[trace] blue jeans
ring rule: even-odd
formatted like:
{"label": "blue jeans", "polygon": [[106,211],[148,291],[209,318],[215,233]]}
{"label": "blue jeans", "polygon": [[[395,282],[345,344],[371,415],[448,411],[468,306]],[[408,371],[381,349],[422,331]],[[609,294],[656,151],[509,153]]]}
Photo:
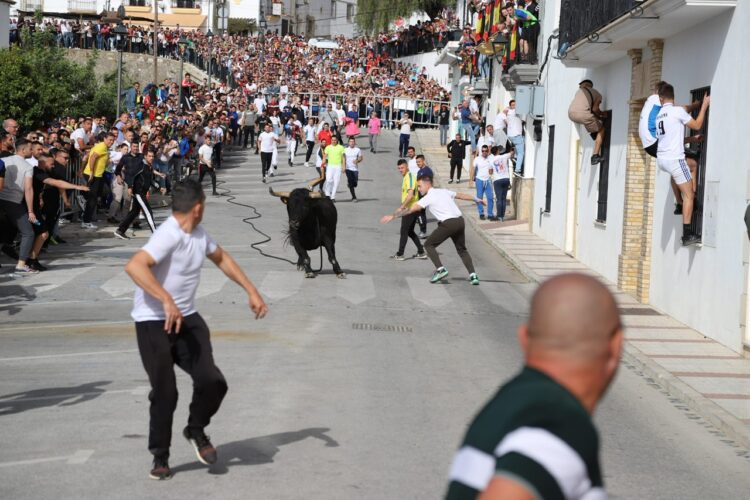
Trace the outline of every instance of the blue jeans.
{"label": "blue jeans", "polygon": [[[475,180],[476,188],[476,196],[481,200],[486,194],[487,202],[487,207],[488,215],[491,216],[494,212],[494,201],[491,180],[482,181],[477,179]],[[484,215],[484,205],[478,202],[477,206],[479,215]]]}
{"label": "blue jeans", "polygon": [[477,141],[476,137],[479,127],[479,126],[471,122],[464,122],[463,127],[467,132],[469,139],[471,143],[471,148],[472,152],[476,152],[476,143]]}
{"label": "blue jeans", "polygon": [[399,154],[401,157],[405,157],[409,146],[410,138],[410,134],[405,134],[401,133],[399,137]]}
{"label": "blue jeans", "polygon": [[447,145],[447,142],[449,125],[439,125],[439,129],[440,145]]}
{"label": "blue jeans", "polygon": [[493,182],[497,205],[497,217],[502,219],[505,215],[507,199],[507,193],[510,186],[510,179],[498,179]]}
{"label": "blue jeans", "polygon": [[515,168],[515,172],[519,174],[522,173],[523,169],[524,151],[525,151],[524,138],[522,135],[510,137],[509,138],[514,146],[515,150],[516,164]]}

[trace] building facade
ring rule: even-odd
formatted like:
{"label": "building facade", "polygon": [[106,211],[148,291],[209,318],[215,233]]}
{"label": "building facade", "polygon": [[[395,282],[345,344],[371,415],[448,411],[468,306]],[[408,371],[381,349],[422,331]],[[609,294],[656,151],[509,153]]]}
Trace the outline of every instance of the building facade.
{"label": "building facade", "polygon": [[[638,298],[740,353],[750,344],[748,299],[750,247],[743,217],[750,195],[750,170],[742,142],[750,129],[741,110],[750,109],[750,97],[742,85],[750,73],[749,3],[729,0],[614,0],[606,3],[593,0],[546,0],[543,5],[541,48],[551,43],[551,52],[539,82],[544,88],[546,102],[539,141],[527,139],[527,150],[534,150],[534,186],[530,222],[532,231],[558,246]],[[675,213],[669,174],[659,170],[654,159],[644,153],[637,133],[640,110],[660,79],[675,85],[677,104],[687,104],[710,92],[711,104],[702,142],[698,144],[699,170],[693,227],[701,236],[701,244],[687,247],[681,245],[682,219]],[[611,111],[602,164],[591,166],[593,141],[585,131],[568,119],[567,110],[581,79],[590,78],[604,99],[602,107]]]}

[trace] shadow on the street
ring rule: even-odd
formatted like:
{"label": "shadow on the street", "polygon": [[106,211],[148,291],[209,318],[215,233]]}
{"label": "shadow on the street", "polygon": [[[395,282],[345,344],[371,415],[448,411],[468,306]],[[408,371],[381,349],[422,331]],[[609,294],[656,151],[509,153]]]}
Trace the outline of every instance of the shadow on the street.
{"label": "shadow on the street", "polygon": [[112,381],[98,381],[71,387],[58,387],[33,390],[0,396],[0,416],[4,416],[45,407],[58,406],[62,407],[75,405],[95,399],[106,391],[99,386],[109,385]]}
{"label": "shadow on the street", "polygon": [[[326,447],[339,447],[338,442],[326,434],[331,429],[327,428],[310,428],[297,431],[284,432],[227,443],[217,446],[218,459],[216,463],[208,467],[208,473],[217,475],[226,474],[230,467],[256,465],[272,463],[275,455],[280,451],[280,447],[298,442],[308,438],[314,438],[323,441]],[[173,473],[184,472],[206,468],[206,466],[197,461],[171,468]]]}

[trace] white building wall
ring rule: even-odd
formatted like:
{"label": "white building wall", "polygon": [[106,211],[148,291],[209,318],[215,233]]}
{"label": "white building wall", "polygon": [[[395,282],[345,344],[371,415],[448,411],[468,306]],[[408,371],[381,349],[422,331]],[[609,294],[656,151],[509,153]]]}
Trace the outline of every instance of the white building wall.
{"label": "white building wall", "polygon": [[704,246],[681,248],[681,220],[672,214],[674,200],[667,175],[661,172],[657,176],[654,205],[654,228],[652,253],[651,302],[660,309],[737,351],[742,351],[742,332],[740,328],[744,287],[743,254],[747,239],[743,218],[748,191],[748,162],[746,145],[750,131],[742,110],[750,110],[750,100],[745,82],[750,78],[750,37],[747,28],[750,22],[750,3],[738,2],[734,14],[709,20],[697,27],[665,40],[662,77],[675,86],[677,103],[688,103],[690,89],[711,85],[712,96],[708,134],[707,182],[717,182],[718,200],[715,210],[715,246],[705,245],[707,230],[711,230],[711,223],[704,218]]}
{"label": "white building wall", "polygon": [[432,51],[421,54],[398,58],[396,60],[403,63],[416,65],[421,68],[425,67],[429,76],[438,82],[441,86],[447,90],[450,90],[452,82],[449,77],[449,70],[450,68],[448,64],[435,65],[438,56],[436,52]]}

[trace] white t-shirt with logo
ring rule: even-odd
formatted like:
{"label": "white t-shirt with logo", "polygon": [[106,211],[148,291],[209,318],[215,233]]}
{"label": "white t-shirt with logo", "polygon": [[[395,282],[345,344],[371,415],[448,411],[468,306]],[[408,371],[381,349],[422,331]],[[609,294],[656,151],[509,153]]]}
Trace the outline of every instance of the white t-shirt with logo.
{"label": "white t-shirt with logo", "polygon": [[463,215],[454,200],[456,193],[447,189],[431,188],[426,195],[417,201],[417,205],[429,210],[438,221],[442,222],[448,219],[457,218]]}
{"label": "white t-shirt with logo", "polygon": [[344,152],[345,162],[345,166],[346,170],[358,171],[358,165],[356,162],[357,158],[363,154],[360,148],[356,146],[353,149],[347,146]]}
{"label": "white t-shirt with logo", "polygon": [[492,174],[493,181],[503,179],[510,179],[510,169],[508,163],[512,153],[508,153],[500,155],[492,156],[492,163],[493,167]]}
{"label": "white t-shirt with logo", "polygon": [[269,132],[263,132],[259,135],[259,139],[261,147],[261,152],[270,153],[274,153],[275,139],[278,139],[278,137],[275,133]]}
{"label": "white t-shirt with logo", "polygon": [[685,158],[684,148],[685,138],[685,125],[693,118],[684,108],[675,106],[671,103],[667,103],[661,109],[656,119],[656,132],[658,141],[657,159],[670,160],[677,160]]}
{"label": "white t-shirt with logo", "polygon": [[639,123],[639,133],[640,139],[644,148],[647,148],[657,142],[656,131],[656,119],[662,107],[658,94],[654,94],[647,99],[640,114]]}
{"label": "white t-shirt with logo", "polygon": [[[199,284],[202,265],[206,256],[216,251],[218,247],[212,237],[200,225],[190,233],[184,232],[175,218],[171,216],[161,224],[143,248],[157,263],[150,269],[158,281],[171,296],[183,316],[196,313],[194,302],[195,294]],[[163,304],[139,287],[136,287],[133,309],[131,315],[135,322],[165,320]]]}

